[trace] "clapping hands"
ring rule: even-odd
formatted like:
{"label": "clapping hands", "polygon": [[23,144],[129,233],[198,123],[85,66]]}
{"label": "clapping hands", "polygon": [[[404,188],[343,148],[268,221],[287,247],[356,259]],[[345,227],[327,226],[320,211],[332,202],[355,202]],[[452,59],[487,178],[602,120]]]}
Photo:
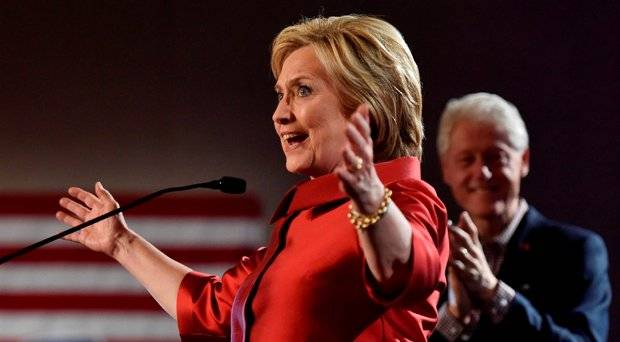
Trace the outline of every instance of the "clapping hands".
{"label": "clapping hands", "polygon": [[460,316],[464,314],[462,311],[469,311],[474,308],[479,309],[485,306],[492,299],[499,280],[494,275],[484,254],[479,237],[478,230],[467,212],[463,212],[459,219],[458,225],[449,225],[449,232],[451,252],[450,261],[450,286],[456,298],[456,310]]}

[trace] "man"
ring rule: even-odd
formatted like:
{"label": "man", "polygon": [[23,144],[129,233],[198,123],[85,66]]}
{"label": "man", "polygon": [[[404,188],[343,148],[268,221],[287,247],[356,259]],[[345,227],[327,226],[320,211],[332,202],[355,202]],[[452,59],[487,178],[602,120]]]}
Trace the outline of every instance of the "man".
{"label": "man", "polygon": [[517,109],[499,96],[485,93],[476,93],[449,102],[441,117],[437,143],[444,181],[449,187],[456,201],[464,210],[455,226],[450,227],[451,260],[448,275],[449,284],[447,298],[440,308],[440,319],[431,341],[455,340],[490,341],[606,341],[608,330],[608,312],[611,296],[606,248],[600,236],[590,231],[547,219],[520,196],[520,182],[529,172],[530,151],[527,131]]}

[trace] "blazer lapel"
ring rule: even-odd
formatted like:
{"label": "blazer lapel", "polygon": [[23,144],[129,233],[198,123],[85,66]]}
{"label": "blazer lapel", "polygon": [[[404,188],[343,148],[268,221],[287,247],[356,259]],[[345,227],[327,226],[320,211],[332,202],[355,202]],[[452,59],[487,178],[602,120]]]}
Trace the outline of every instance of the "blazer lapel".
{"label": "blazer lapel", "polygon": [[545,218],[535,209],[531,205],[525,214],[507,245],[502,265],[501,265],[498,277],[517,291],[527,293],[531,287],[531,267],[528,266],[533,262],[532,257],[532,249],[536,247],[531,244],[530,237],[542,224]]}

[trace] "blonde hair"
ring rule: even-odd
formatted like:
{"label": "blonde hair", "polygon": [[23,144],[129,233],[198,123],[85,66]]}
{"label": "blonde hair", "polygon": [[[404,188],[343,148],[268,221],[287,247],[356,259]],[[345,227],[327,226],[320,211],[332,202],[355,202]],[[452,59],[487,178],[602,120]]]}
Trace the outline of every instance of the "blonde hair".
{"label": "blonde hair", "polygon": [[529,145],[529,138],[527,130],[519,112],[515,106],[498,95],[481,92],[466,95],[457,99],[451,99],[447,104],[441,116],[439,126],[437,140],[437,149],[440,157],[446,153],[450,145],[450,139],[451,133],[456,123],[460,121],[467,120],[478,122],[486,122],[495,125],[507,133],[508,141],[512,148],[520,152],[524,151]]}
{"label": "blonde hair", "polygon": [[375,161],[383,161],[405,156],[415,156],[421,159],[422,153],[423,127],[421,114],[422,108],[421,82],[417,66],[407,45],[399,31],[393,26],[385,21],[377,18],[363,15],[347,15],[336,17],[321,17],[306,19],[281,31],[274,40],[272,45],[271,66],[273,74],[277,80],[285,60],[293,51],[306,46],[312,46],[318,58],[328,73],[337,84],[341,105],[345,113],[351,113],[362,103],[368,103],[370,109],[372,136],[374,143]]}

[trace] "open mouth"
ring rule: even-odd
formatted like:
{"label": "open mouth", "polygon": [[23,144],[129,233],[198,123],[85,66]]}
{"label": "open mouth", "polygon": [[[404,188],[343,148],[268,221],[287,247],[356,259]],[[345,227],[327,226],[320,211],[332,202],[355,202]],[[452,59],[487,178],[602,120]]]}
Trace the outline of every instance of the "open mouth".
{"label": "open mouth", "polygon": [[308,134],[302,133],[287,133],[282,135],[282,140],[290,147],[294,147],[299,145],[305,141],[309,136]]}

